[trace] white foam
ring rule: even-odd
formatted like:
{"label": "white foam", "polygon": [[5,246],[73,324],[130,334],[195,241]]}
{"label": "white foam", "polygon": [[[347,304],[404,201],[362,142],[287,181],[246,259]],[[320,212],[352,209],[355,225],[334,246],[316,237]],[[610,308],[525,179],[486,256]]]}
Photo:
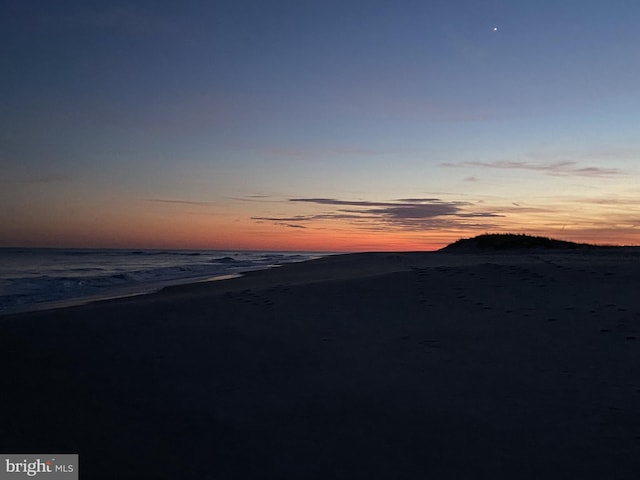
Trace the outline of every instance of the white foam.
{"label": "white foam", "polygon": [[300,261],[319,256],[315,254],[258,252],[218,252],[87,250],[27,249],[0,249],[0,314],[28,310],[44,306],[73,304],[90,300],[142,294],[167,286],[178,284],[205,281],[252,270],[268,268],[286,263]]}

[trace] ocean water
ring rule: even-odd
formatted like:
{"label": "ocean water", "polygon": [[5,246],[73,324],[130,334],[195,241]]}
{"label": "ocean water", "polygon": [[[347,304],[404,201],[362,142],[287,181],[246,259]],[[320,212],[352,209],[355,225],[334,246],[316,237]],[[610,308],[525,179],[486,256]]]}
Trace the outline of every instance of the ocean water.
{"label": "ocean water", "polygon": [[248,271],[276,267],[287,263],[303,261],[327,255],[322,253],[237,251],[147,250],[82,249],[0,248],[0,315],[4,314],[100,299],[148,293],[170,285],[218,279]]}

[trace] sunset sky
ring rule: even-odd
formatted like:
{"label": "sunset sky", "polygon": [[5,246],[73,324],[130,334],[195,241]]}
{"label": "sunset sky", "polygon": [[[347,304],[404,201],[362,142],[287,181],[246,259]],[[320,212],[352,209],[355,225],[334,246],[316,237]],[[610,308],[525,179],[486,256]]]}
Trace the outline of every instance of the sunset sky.
{"label": "sunset sky", "polygon": [[99,1],[4,0],[0,1],[0,123],[0,246],[29,246],[321,250],[335,251],[435,249],[462,237],[501,232],[525,233],[606,244],[640,244],[640,3],[636,0],[341,0]]}

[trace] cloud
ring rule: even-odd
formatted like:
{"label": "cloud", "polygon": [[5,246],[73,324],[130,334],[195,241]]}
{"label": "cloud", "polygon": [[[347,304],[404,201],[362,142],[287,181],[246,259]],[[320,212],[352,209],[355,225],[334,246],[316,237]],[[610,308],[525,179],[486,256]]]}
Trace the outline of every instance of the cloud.
{"label": "cloud", "polygon": [[604,149],[578,150],[568,150],[557,152],[529,152],[526,157],[537,160],[551,162],[561,160],[577,161],[584,160],[597,160],[601,161],[622,160],[636,160],[640,159],[640,149],[628,148],[608,148]]}
{"label": "cloud", "polygon": [[261,148],[260,150],[276,156],[302,158],[325,156],[379,156],[388,154],[390,152],[354,146],[339,146],[323,148],[298,148],[297,147],[275,147]]}
{"label": "cloud", "polygon": [[252,217],[253,220],[267,221],[280,222],[291,222],[306,221],[315,219],[318,216],[294,216],[292,217]]}
{"label": "cloud", "polygon": [[288,202],[297,203],[305,203],[329,207],[337,207],[329,211],[316,214],[281,217],[252,217],[253,220],[264,221],[271,221],[279,224],[286,223],[290,225],[296,225],[303,223],[337,220],[346,221],[362,229],[377,231],[394,229],[409,231],[416,231],[447,228],[492,228],[496,224],[487,221],[478,223],[477,219],[489,219],[503,217],[501,213],[484,211],[475,211],[475,205],[469,202],[453,201],[445,201],[435,198],[413,198],[383,201],[344,200],[332,198],[291,198]]}
{"label": "cloud", "polygon": [[274,199],[271,195],[267,195],[253,194],[254,195],[249,195],[234,197],[236,196],[227,197],[228,199],[241,202],[250,203],[263,203],[267,201],[282,201]]}
{"label": "cloud", "polygon": [[623,198],[603,197],[605,198],[580,198],[572,200],[581,203],[590,203],[602,205],[611,205],[609,206],[617,205],[634,207],[638,207],[640,204],[640,198],[635,197]]}
{"label": "cloud", "polygon": [[488,162],[470,161],[472,162],[450,163],[448,162],[439,164],[443,167],[479,167],[499,169],[517,169],[538,171],[555,176],[574,176],[597,177],[607,177],[620,175],[624,173],[623,171],[615,168],[589,167],[577,167],[578,163],[574,161],[559,161],[551,163],[536,163],[524,161],[500,161]]}
{"label": "cloud", "polygon": [[459,214],[460,208],[453,204],[425,204],[413,205],[401,204],[398,206],[392,207],[390,206],[382,208],[375,208],[364,210],[364,213],[396,219],[420,219]]}
{"label": "cloud", "polygon": [[217,204],[215,202],[199,201],[176,200],[174,199],[155,199],[145,199],[146,201],[159,203],[176,204],[186,205],[199,206],[212,206]]}
{"label": "cloud", "polygon": [[397,199],[396,202],[418,203],[433,202],[437,202],[440,200],[436,198],[408,198],[406,199]]}
{"label": "cloud", "polygon": [[440,200],[436,198],[408,199],[401,199],[389,202],[354,201],[346,200],[341,200],[329,198],[296,198],[288,200],[291,202],[302,202],[326,205],[355,206],[378,207],[412,206],[416,204],[431,202],[440,202]]}

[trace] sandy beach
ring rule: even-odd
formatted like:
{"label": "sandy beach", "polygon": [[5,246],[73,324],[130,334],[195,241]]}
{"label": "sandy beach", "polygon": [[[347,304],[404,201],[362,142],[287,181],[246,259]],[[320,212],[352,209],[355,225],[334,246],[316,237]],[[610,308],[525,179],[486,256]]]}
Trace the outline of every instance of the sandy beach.
{"label": "sandy beach", "polygon": [[248,274],[241,278],[169,288],[155,294],[66,308],[0,317],[0,349],[2,376],[0,451],[80,453],[80,478],[95,479],[503,479],[633,479],[640,473],[640,249],[605,249],[593,252],[536,250],[504,253],[379,253],[340,255]]}

